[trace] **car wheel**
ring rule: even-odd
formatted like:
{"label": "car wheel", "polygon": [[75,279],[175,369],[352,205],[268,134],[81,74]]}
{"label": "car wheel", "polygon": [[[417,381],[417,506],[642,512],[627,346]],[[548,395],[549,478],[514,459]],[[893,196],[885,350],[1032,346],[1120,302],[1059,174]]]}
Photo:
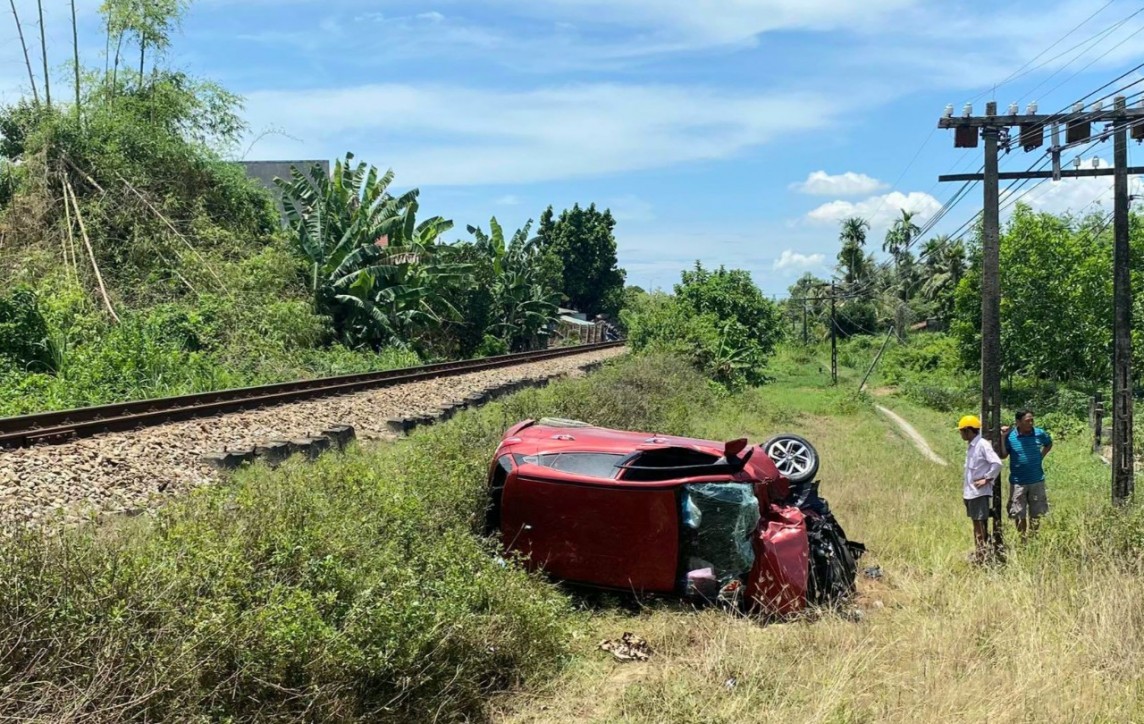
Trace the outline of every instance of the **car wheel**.
{"label": "car wheel", "polygon": [[791,483],[800,484],[813,480],[817,474],[820,463],[818,453],[812,444],[802,437],[791,434],[783,434],[771,438],[764,443],[763,450],[772,460],[781,474],[785,476]]}

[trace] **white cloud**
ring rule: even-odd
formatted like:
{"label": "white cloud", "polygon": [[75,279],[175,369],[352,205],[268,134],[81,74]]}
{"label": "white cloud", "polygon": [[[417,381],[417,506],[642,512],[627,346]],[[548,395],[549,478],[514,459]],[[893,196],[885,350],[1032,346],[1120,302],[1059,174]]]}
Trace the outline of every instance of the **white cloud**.
{"label": "white cloud", "polygon": [[801,270],[808,269],[820,266],[824,261],[825,257],[822,253],[808,254],[798,253],[788,249],[783,251],[778,259],[775,260],[773,267],[776,270],[785,270],[792,269]]}
{"label": "white cloud", "polygon": [[438,23],[445,20],[445,16],[441,13],[437,11],[432,11],[421,13],[416,16],[418,19],[434,23]]}
{"label": "white cloud", "polygon": [[383,84],[329,89],[254,92],[246,95],[247,116],[253,129],[278,124],[298,141],[271,138],[259,152],[289,158],[303,154],[335,157],[351,146],[363,158],[382,159],[401,173],[403,182],[420,185],[455,185],[532,182],[665,167],[684,162],[728,158],[743,150],[830,124],[840,106],[820,95],[796,93],[752,94],[699,87],[582,84],[523,91],[489,91],[449,86]]}
{"label": "white cloud", "polygon": [[901,210],[912,211],[917,214],[915,222],[924,222],[941,208],[942,204],[930,194],[922,192],[911,192],[905,195],[897,190],[887,194],[874,196],[855,202],[840,200],[831,201],[812,210],[805,216],[810,222],[825,225],[835,225],[847,218],[855,216],[863,218],[870,222],[872,228],[877,229],[888,227],[900,214]]}
{"label": "white cloud", "polygon": [[804,181],[791,184],[790,188],[805,194],[828,196],[856,196],[872,194],[887,189],[888,185],[876,179],[864,174],[849,171],[841,174],[831,175],[822,170],[811,172]]}
{"label": "white cloud", "polygon": [[522,204],[521,199],[517,196],[512,194],[508,194],[497,199],[494,203],[501,206],[516,206]]}

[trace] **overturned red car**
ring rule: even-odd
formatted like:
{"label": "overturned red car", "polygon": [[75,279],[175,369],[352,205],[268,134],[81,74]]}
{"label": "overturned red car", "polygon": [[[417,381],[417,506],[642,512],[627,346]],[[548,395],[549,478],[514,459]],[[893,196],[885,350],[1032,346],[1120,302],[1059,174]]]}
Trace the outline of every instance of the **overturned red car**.
{"label": "overturned red car", "polygon": [[504,548],[522,555],[529,566],[567,583],[645,594],[677,595],[699,601],[726,603],[751,613],[784,615],[846,599],[853,593],[857,561],[865,548],[849,540],[817,490],[818,454],[810,443],[795,435],[780,435],[761,445],[749,445],[747,439],[719,442],[600,428],[579,421],[548,419],[521,421],[507,431],[490,464],[486,533],[499,535]]}

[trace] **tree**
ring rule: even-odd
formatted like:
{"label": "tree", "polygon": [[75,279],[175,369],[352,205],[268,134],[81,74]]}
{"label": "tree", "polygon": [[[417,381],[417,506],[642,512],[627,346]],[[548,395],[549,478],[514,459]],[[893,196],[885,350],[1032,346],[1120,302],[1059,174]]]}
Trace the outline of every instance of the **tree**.
{"label": "tree", "polygon": [[[1080,224],[1019,205],[1000,237],[1002,299],[1002,374],[1102,387],[1111,376],[1110,352],[1111,284],[1111,239],[1103,219],[1084,220]],[[980,255],[975,253],[972,265],[957,287],[951,332],[956,336],[965,366],[975,368],[980,359]],[[1141,247],[1140,225],[1135,222],[1134,245]],[[959,261],[952,257],[949,263],[954,268]]]}
{"label": "tree", "polygon": [[417,190],[396,197],[387,193],[394,176],[392,170],[380,175],[377,169],[362,162],[351,168],[352,153],[343,160],[338,160],[329,178],[316,164],[307,175],[293,168],[291,181],[276,179],[294,236],[296,250],[309,266],[309,283],[316,311],[330,315],[338,339],[349,346],[407,346],[422,326],[441,322],[438,288],[466,269],[439,254],[439,239],[453,224],[439,216],[416,224]]}
{"label": "tree", "polygon": [[624,311],[624,322],[629,331],[629,342],[634,349],[663,348],[681,355],[715,381],[729,388],[765,382],[765,365],[782,333],[781,315],[777,306],[763,295],[745,270],[707,270],[697,261],[693,270],[683,271],[680,283],[674,286],[674,296],[661,293],[645,294],[634,308]]}
{"label": "tree", "polygon": [[190,0],[104,0],[99,11],[104,15],[109,47],[113,42],[116,49],[115,54],[113,78],[118,70],[124,38],[133,38],[139,54],[138,85],[142,87],[145,75],[145,63],[148,51],[157,56],[169,49],[171,35],[177,28],[190,4]]}
{"label": "tree", "polygon": [[510,351],[523,351],[532,346],[538,338],[546,335],[550,324],[556,320],[559,300],[560,264],[552,251],[546,250],[537,237],[529,237],[532,221],[516,232],[507,243],[501,226],[494,216],[490,221],[490,234],[486,233],[478,227],[469,226],[468,231],[475,237],[475,246],[488,261],[492,270],[490,290],[492,301],[492,312],[488,332],[504,342]]}
{"label": "tree", "polygon": [[923,272],[925,280],[921,288],[922,297],[930,303],[935,314],[942,319],[948,319],[953,311],[955,290],[966,272],[966,248],[962,241],[953,241],[947,236],[939,236],[928,240],[923,247]]}
{"label": "tree", "polygon": [[845,285],[850,286],[866,280],[872,267],[872,261],[865,252],[866,234],[870,227],[869,222],[859,217],[853,217],[843,220],[840,233],[841,249],[838,256],[838,269],[842,276]]}
{"label": "tree", "polygon": [[916,212],[901,209],[899,217],[887,232],[883,245],[883,251],[888,252],[896,261],[902,252],[908,249],[921,230],[914,222]]}
{"label": "tree", "polygon": [[594,203],[584,210],[577,204],[565,210],[556,219],[551,206],[542,214],[538,231],[541,245],[563,261],[562,290],[570,305],[590,317],[599,314],[615,314],[622,304],[623,287],[626,275],[617,265],[617,249],[614,234],[615,221],[609,210],[598,211]]}

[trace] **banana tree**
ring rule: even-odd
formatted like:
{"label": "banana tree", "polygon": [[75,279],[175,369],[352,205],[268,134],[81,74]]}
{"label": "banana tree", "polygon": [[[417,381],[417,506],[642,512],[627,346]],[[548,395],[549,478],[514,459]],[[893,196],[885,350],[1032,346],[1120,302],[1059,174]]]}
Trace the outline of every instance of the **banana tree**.
{"label": "banana tree", "polygon": [[491,293],[493,300],[493,311],[490,332],[507,343],[512,350],[517,351],[528,347],[534,339],[547,334],[550,325],[557,317],[560,294],[548,281],[554,277],[549,270],[552,261],[537,237],[530,238],[531,220],[506,243],[503,229],[495,217],[490,220],[490,233],[486,234],[478,227],[467,227],[475,239],[477,248],[486,256],[492,269]]}
{"label": "banana tree", "polygon": [[462,266],[451,263],[447,255],[441,255],[440,237],[451,228],[453,223],[438,216],[417,224],[417,189],[395,197],[387,191],[394,177],[392,170],[381,175],[376,168],[362,163],[351,168],[352,153],[338,161],[329,177],[316,165],[306,175],[293,168],[291,181],[277,180],[297,251],[309,264],[309,282],[316,309],[332,318],[335,335],[349,346],[409,345],[422,327],[439,324],[442,306],[438,300],[440,286],[466,271]]}

